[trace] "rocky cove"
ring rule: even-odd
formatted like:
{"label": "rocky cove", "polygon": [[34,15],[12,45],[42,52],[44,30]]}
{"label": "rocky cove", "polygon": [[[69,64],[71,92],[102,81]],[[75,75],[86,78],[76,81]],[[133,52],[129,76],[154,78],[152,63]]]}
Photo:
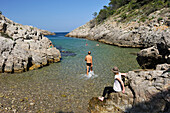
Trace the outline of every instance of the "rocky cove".
{"label": "rocky cove", "polygon": [[[101,43],[99,47],[95,45],[99,42],[83,39],[66,37],[59,35],[60,36],[54,35],[56,36],[47,36],[55,46],[60,49],[62,57],[61,62],[51,64],[42,68],[21,73],[12,73],[14,74],[6,73],[0,73],[0,112],[43,112],[48,113],[55,112],[85,113],[87,112],[89,100],[94,96],[99,96],[102,92],[105,85],[111,85],[112,79],[110,68],[114,65],[122,65],[120,68],[121,70],[126,72],[130,70],[135,69],[139,67],[135,59],[137,57],[130,53],[135,53],[139,51],[139,49],[131,48],[121,48]],[[88,50],[91,50],[94,58],[94,70],[95,76],[89,78],[85,75],[86,71],[86,67],[84,59],[86,55]],[[84,45],[88,42],[88,46]],[[105,57],[101,56],[102,53]],[[119,55],[124,57],[118,57]]]}
{"label": "rocky cove", "polygon": [[51,63],[60,61],[61,55],[60,56],[60,51],[55,48],[49,48],[49,44],[52,42],[42,34],[44,33],[46,35],[51,34],[49,35],[54,34],[47,31],[38,29],[38,28],[32,26],[24,25],[19,24],[12,21],[1,14],[0,15],[0,64],[0,72],[5,72],[9,73],[22,72],[37,69],[47,65]]}
{"label": "rocky cove", "polygon": [[[111,93],[106,100],[102,102],[96,97],[92,98],[89,103],[89,109],[88,109],[90,113],[121,113],[125,112],[136,113],[155,113],[162,112],[166,113],[170,112],[170,80],[170,32],[169,23],[170,21],[168,16],[170,15],[169,8],[165,8],[158,11],[151,13],[148,18],[154,17],[154,19],[149,19],[144,22],[131,21],[127,23],[118,22],[120,14],[113,17],[107,18],[104,22],[98,25],[95,24],[95,19],[92,20],[84,25],[77,28],[66,35],[66,36],[70,37],[85,38],[90,40],[94,40],[112,45],[123,47],[135,47],[143,49],[137,54],[137,60],[139,64],[144,70],[133,71],[129,71],[125,81],[126,83],[126,94],[120,93]],[[158,21],[159,17],[163,17],[162,21]],[[118,20],[114,19],[117,18]]]}
{"label": "rocky cove", "polygon": [[[147,17],[150,18],[154,17],[154,19],[150,20],[145,20],[147,21],[138,23],[136,19],[136,22],[132,21],[125,23],[118,22],[119,16],[119,15],[114,16],[107,19],[102,23],[98,25],[95,24],[95,19],[92,20],[84,25],[81,26],[72,31],[65,36],[71,37],[86,38],[92,40],[97,40],[97,41],[105,43],[122,47],[133,47],[144,48],[148,48],[146,51],[146,49],[141,51],[138,55],[137,59],[140,66],[144,68],[155,68],[156,64],[169,63],[170,63],[169,59],[170,36],[170,32],[169,23],[170,21],[168,17],[169,13],[169,8],[165,8],[163,9],[152,13]],[[158,21],[158,18],[162,17],[164,18],[160,21]]]}
{"label": "rocky cove", "polygon": [[[129,71],[127,77],[125,78],[126,88],[126,93],[113,93],[103,102],[100,101],[95,97],[89,100],[85,100],[91,97],[89,94],[97,96],[101,94],[92,93],[97,90],[101,92],[103,91],[102,86],[106,86],[111,84],[101,84],[98,77],[95,81],[89,80],[85,81],[68,76],[72,71],[72,70],[63,75],[59,72],[66,70],[73,65],[65,64],[65,70],[58,69],[57,66],[53,65],[49,68],[39,69],[41,71],[31,71],[25,74],[25,76],[21,75],[14,75],[15,77],[8,76],[4,73],[1,78],[3,78],[0,83],[2,87],[1,90],[5,92],[0,93],[0,112],[53,112],[63,110],[63,111],[86,112],[81,108],[86,108],[85,106],[81,106],[77,99],[81,97],[81,103],[87,102],[89,101],[88,111],[94,113],[103,113],[127,112],[146,112],[150,113],[159,112],[170,112],[169,103],[170,99],[169,90],[170,85],[169,60],[169,28],[166,23],[169,21],[165,16],[163,23],[152,22],[148,24],[147,22],[141,24],[133,22],[128,25],[114,22],[109,20],[104,22],[107,24],[102,24],[98,26],[93,26],[92,21],[68,34],[67,36],[74,37],[85,38],[124,47],[136,47],[145,48],[138,53],[137,59],[142,68],[155,68],[151,70],[141,70]],[[1,52],[0,61],[0,71],[9,73],[18,72],[22,72],[39,68],[54,62],[60,61],[61,56],[59,51],[55,48],[49,48],[50,40],[44,36],[40,30],[34,27],[21,25],[12,21],[0,14],[0,32],[1,30],[0,47]],[[55,77],[55,73],[59,73],[59,76]],[[33,76],[35,72],[37,76],[31,77]],[[75,80],[73,84],[71,80]],[[93,85],[97,83],[97,87]],[[77,83],[80,88],[77,88]],[[75,91],[70,90],[75,88]],[[167,64],[160,65],[160,64],[165,63]],[[61,101],[57,99],[62,98]],[[3,85],[7,80],[8,82]],[[72,105],[68,104],[72,102]],[[58,65],[63,65],[59,63]],[[43,73],[46,75],[41,75]],[[137,27],[133,25],[137,25]]]}

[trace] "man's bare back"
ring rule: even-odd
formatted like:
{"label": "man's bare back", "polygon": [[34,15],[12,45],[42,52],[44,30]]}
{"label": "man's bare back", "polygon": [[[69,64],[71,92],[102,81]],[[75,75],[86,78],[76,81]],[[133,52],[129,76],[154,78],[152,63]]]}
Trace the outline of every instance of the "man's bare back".
{"label": "man's bare back", "polygon": [[88,63],[92,63],[92,56],[91,55],[87,55],[85,59],[86,62]]}
{"label": "man's bare back", "polygon": [[92,60],[92,56],[90,54],[92,53],[89,51],[87,56],[85,58],[86,63],[87,67],[87,74],[88,76],[89,68],[89,66],[91,71],[92,71],[92,67],[93,65]]}

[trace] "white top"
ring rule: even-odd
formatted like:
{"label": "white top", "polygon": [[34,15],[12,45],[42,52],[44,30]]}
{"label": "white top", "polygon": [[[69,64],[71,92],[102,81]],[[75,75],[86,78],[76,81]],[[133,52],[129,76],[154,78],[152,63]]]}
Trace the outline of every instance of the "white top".
{"label": "white top", "polygon": [[117,92],[118,92],[122,91],[121,84],[116,78],[119,78],[121,81],[121,73],[117,74],[119,75],[115,75],[114,80],[114,84],[113,89]]}

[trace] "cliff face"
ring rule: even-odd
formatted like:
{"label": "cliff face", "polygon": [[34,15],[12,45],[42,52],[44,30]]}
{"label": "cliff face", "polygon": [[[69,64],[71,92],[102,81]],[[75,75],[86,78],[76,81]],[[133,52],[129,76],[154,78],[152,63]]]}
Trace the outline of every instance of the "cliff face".
{"label": "cliff face", "polygon": [[[71,37],[86,38],[92,40],[96,40],[105,43],[122,47],[133,47],[148,48],[150,47],[155,48],[156,52],[149,51],[143,50],[145,51],[139,53],[137,58],[139,65],[143,68],[155,68],[157,64],[164,63],[170,63],[169,61],[170,57],[170,30],[169,25],[170,27],[170,21],[169,17],[170,13],[169,12],[169,8],[165,8],[163,9],[152,13],[148,16],[148,20],[144,22],[139,22],[139,20],[131,21],[127,23],[121,23],[115,20],[116,17],[118,21],[120,15],[111,16],[111,17],[107,19],[102,23],[98,25],[95,24],[95,20],[92,20],[84,25],[72,31],[65,36]],[[162,52],[162,51],[166,51],[167,52]],[[149,50],[153,50],[155,49],[151,49]],[[146,53],[149,52],[148,54]]]}
{"label": "cliff face", "polygon": [[0,72],[21,72],[36,69],[53,62],[57,62],[60,61],[60,57],[61,57],[59,50],[55,48],[49,48],[49,45],[51,42],[48,38],[44,37],[40,30],[37,28],[31,26],[23,25],[14,22],[10,20],[2,15],[0,15]]}
{"label": "cliff face", "polygon": [[[138,23],[139,20],[131,21],[127,23],[121,23],[115,20],[116,16],[118,18],[119,15],[113,16],[112,16],[104,21],[104,22],[98,25],[95,25],[95,20],[92,20],[84,25],[72,31],[65,36],[72,37],[76,37],[87,38],[93,40],[97,40],[106,43],[110,44],[115,45],[126,47],[150,47],[154,45],[156,43],[163,37],[165,38],[163,39],[169,39],[170,34],[169,23],[170,21],[168,17],[169,13],[169,9],[167,8],[166,8],[161,10],[150,14],[148,17],[149,19],[144,22],[142,22]],[[158,19],[161,18],[161,20]],[[150,19],[153,18],[155,19]]]}

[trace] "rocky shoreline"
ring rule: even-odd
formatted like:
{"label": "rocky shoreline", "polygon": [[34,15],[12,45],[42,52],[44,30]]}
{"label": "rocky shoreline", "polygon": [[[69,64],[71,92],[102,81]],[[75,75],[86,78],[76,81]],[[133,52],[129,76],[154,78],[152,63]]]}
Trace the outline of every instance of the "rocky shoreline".
{"label": "rocky shoreline", "polygon": [[19,24],[12,21],[1,14],[0,17],[0,66],[0,73],[5,72],[9,73],[22,72],[26,71],[40,68],[47,65],[51,63],[60,61],[61,56],[59,50],[55,48],[49,48],[49,45],[51,42],[48,38],[44,37],[43,33],[44,34],[51,33],[44,30],[41,30],[35,27],[24,25]]}
{"label": "rocky shoreline", "polygon": [[104,102],[99,101],[97,97],[92,98],[89,103],[89,109],[88,109],[90,113],[122,113],[126,112],[135,113],[143,112],[148,113],[153,113],[162,112],[166,113],[170,112],[170,80],[170,30],[169,26],[170,21],[168,15],[170,14],[168,7],[150,14],[148,18],[154,17],[154,19],[148,19],[147,21],[139,23],[132,21],[128,23],[121,23],[114,20],[115,17],[111,17],[106,20],[101,24],[98,25],[94,24],[96,20],[92,20],[84,25],[81,26],[67,34],[66,36],[69,37],[86,38],[90,40],[94,40],[108,44],[114,45],[122,47],[130,47],[145,48],[137,54],[137,60],[142,69],[153,69],[151,70],[129,71],[126,80],[127,84],[126,85],[126,94],[120,93],[112,93],[108,97]]}
{"label": "rocky shoreline", "polygon": [[111,93],[103,102],[101,101],[96,97],[92,98],[89,103],[89,112],[92,113],[125,113],[123,112],[132,113],[169,113],[170,111],[170,65],[166,64],[162,65],[158,65],[156,70],[147,70],[143,71],[139,70],[133,71],[129,71],[125,79],[125,93]]}
{"label": "rocky shoreline", "polygon": [[111,17],[107,19],[102,23],[98,25],[95,24],[95,20],[94,19],[84,25],[81,26],[72,31],[65,36],[69,37],[86,38],[90,40],[94,40],[108,44],[114,45],[122,47],[131,47],[144,48],[148,48],[146,51],[146,49],[141,51],[138,55],[137,61],[142,68],[156,68],[156,64],[170,63],[170,27],[169,29],[170,24],[170,20],[168,16],[169,14],[169,8],[165,8],[163,9],[152,13],[147,17],[150,18],[155,18],[153,19],[149,19],[144,22],[140,22],[140,23],[137,22],[132,21],[128,23],[121,23],[114,20],[118,15],[115,17]]}
{"label": "rocky shoreline", "polygon": [[[138,47],[145,48],[154,46],[158,41],[162,38],[166,39],[169,38],[170,28],[169,30],[170,22],[170,21],[168,17],[169,13],[169,9],[168,8],[164,8],[164,9],[151,13],[148,17],[149,19],[144,22],[139,22],[139,20],[131,21],[127,23],[125,23],[117,22],[119,21],[114,19],[117,18],[121,15],[117,15],[113,17],[112,16],[104,21],[103,23],[99,24],[95,24],[95,21],[97,20],[94,19],[84,25],[81,26],[72,31],[65,36],[71,37],[84,38],[86,38],[91,40],[95,40],[109,44],[115,45],[123,47]],[[161,20],[158,19],[161,18]],[[161,12],[161,16],[160,14]]]}

